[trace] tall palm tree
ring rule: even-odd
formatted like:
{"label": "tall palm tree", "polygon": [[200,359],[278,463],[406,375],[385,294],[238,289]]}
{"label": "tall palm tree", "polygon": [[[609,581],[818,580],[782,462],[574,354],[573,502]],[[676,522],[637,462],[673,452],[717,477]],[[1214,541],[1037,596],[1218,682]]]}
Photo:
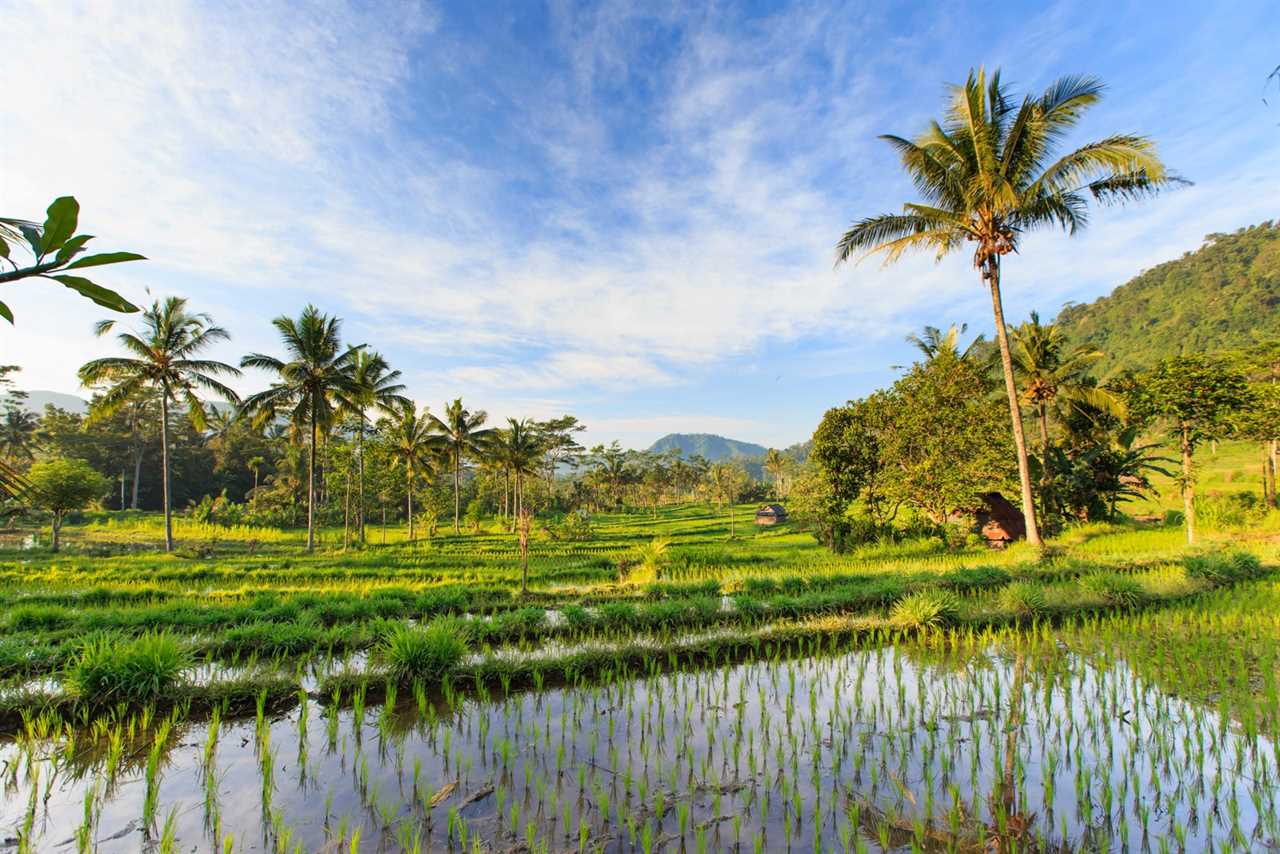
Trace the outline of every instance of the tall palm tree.
{"label": "tall palm tree", "polygon": [[928,361],[943,353],[949,353],[959,360],[967,360],[974,354],[975,350],[984,340],[984,336],[979,335],[962,350],[959,345],[959,337],[967,331],[968,323],[951,324],[946,332],[934,326],[924,325],[922,335],[908,334],[905,339],[924,355]]}
{"label": "tall palm tree", "polygon": [[432,423],[426,408],[419,416],[414,402],[406,400],[393,417],[385,423],[384,430],[387,441],[387,451],[394,468],[403,468],[405,472],[407,493],[407,511],[410,541],[415,540],[415,528],[413,508],[413,489],[415,477],[434,468],[435,459],[433,454],[439,448],[432,433]]}
{"label": "tall palm tree", "polygon": [[1103,352],[1084,345],[1070,348],[1060,327],[1040,323],[1039,313],[1031,312],[1030,320],[1011,330],[1011,355],[1015,376],[1020,387],[1019,401],[1035,414],[1039,430],[1041,473],[1041,509],[1045,514],[1051,511],[1048,487],[1053,477],[1053,456],[1050,452],[1050,414],[1056,408],[1073,405],[1119,416],[1124,414],[1124,406],[1118,397],[1090,382],[1088,375],[1090,367],[1104,356]]}
{"label": "tall palm tree", "polygon": [[0,420],[0,454],[12,467],[22,461],[29,461],[33,459],[36,445],[36,436],[39,426],[39,418],[35,414],[15,406],[11,405],[5,408],[3,416]]}
{"label": "tall palm tree", "polygon": [[524,509],[524,486],[526,477],[537,475],[543,448],[536,425],[528,419],[519,420],[508,418],[508,428],[495,430],[488,445],[491,457],[508,472],[512,479],[513,499],[513,520],[521,519]]}
{"label": "tall palm tree", "polygon": [[270,387],[247,398],[242,407],[244,413],[252,417],[254,425],[260,428],[286,412],[294,437],[309,430],[307,550],[314,550],[315,537],[316,471],[317,449],[320,431],[332,426],[338,406],[356,392],[352,372],[360,347],[343,347],[341,340],[341,319],[322,314],[314,305],[307,305],[297,320],[283,315],[272,321],[288,354],[288,362],[256,352],[241,359],[241,368],[256,368],[273,373],[278,379]]}
{"label": "tall palm tree", "polygon": [[[158,398],[160,406],[163,498],[166,552],[173,550],[168,426],[170,404],[185,406],[189,420],[197,430],[205,430],[209,421],[206,405],[196,394],[198,390],[210,392],[233,404],[239,403],[239,396],[215,377],[240,375],[234,366],[217,361],[194,358],[215,342],[230,340],[229,332],[214,324],[209,314],[188,312],[185,298],[170,297],[162,301],[156,301],[143,312],[140,330],[121,332],[116,339],[132,357],[110,357],[87,362],[79,371],[80,382],[86,387],[105,384],[110,386],[99,399],[91,417],[108,417],[127,405],[142,399]],[[105,320],[96,324],[95,331],[100,336],[113,330],[117,321]]]}
{"label": "tall palm tree", "polygon": [[775,497],[780,499],[782,495],[781,483],[787,464],[786,458],[776,449],[770,447],[766,455],[763,466],[764,470],[771,476],[774,486]]}
{"label": "tall palm tree", "polygon": [[1104,356],[1103,352],[1084,345],[1069,347],[1062,329],[1052,324],[1042,324],[1037,312],[1032,312],[1028,321],[1011,330],[1011,354],[1015,376],[1021,385],[1020,400],[1036,413],[1042,452],[1049,446],[1050,413],[1062,405],[1083,405],[1111,415],[1123,416],[1125,407],[1119,397],[1089,382],[1089,368]]}
{"label": "tall palm tree", "polygon": [[464,458],[482,456],[493,431],[480,429],[487,419],[487,413],[481,410],[472,413],[463,407],[461,397],[446,405],[442,419],[429,414],[432,428],[437,435],[447,454],[452,471],[454,502],[454,533],[460,533],[460,493],[462,462]]}
{"label": "tall palm tree", "polygon": [[1055,158],[1059,142],[1101,96],[1103,87],[1096,78],[1071,76],[1058,79],[1040,97],[1026,96],[1016,102],[1003,88],[998,71],[988,79],[984,70],[971,71],[964,85],[954,87],[944,121],[935,121],[914,141],[890,134],[882,137],[894,147],[924,202],[905,204],[902,213],[873,216],[853,223],[837,244],[837,265],[858,253],[884,252],[885,264],[894,262],[910,249],[931,249],[939,259],[966,244],[975,244],[973,262],[990,291],[1015,443],[1028,541],[1040,545],[1025,442],[1001,296],[1001,258],[1017,250],[1024,232],[1058,225],[1072,235],[1087,225],[1088,198],[1103,201],[1130,199],[1153,193],[1172,181],[1149,138],[1130,134],[1112,135]]}
{"label": "tall palm tree", "polygon": [[357,354],[352,367],[353,391],[344,402],[344,408],[356,419],[357,455],[357,533],[359,542],[365,543],[365,493],[364,440],[370,409],[376,409],[388,415],[396,415],[400,409],[413,404],[404,394],[405,386],[399,382],[402,373],[398,370],[393,370],[379,353],[362,351]]}

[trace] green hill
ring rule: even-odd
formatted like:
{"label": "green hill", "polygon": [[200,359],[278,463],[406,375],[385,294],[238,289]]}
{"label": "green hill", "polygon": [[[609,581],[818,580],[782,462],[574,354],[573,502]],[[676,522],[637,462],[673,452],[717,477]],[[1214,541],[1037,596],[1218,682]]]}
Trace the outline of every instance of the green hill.
{"label": "green hill", "polygon": [[719,435],[695,433],[687,434],[675,433],[664,436],[656,441],[648,450],[652,452],[659,453],[672,449],[678,449],[684,458],[699,455],[712,462],[750,458],[762,458],[767,452],[767,448],[757,444],[729,439]]}
{"label": "green hill", "polygon": [[1239,348],[1263,339],[1280,337],[1280,223],[1267,222],[1228,234],[1210,234],[1201,248],[1145,271],[1094,303],[1065,306],[1057,319],[1072,340],[1099,348],[1106,354],[1096,370],[1107,377],[1119,368],[1149,365],[1153,360],[1178,353]]}

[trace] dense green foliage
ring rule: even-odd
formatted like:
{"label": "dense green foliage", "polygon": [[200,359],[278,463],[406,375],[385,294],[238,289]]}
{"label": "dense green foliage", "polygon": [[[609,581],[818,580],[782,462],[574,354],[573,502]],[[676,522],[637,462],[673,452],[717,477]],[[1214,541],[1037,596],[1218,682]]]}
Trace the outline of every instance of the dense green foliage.
{"label": "dense green foliage", "polygon": [[1267,222],[1225,234],[1210,234],[1201,248],[1147,270],[1093,303],[1066,306],[1056,319],[1070,340],[1090,346],[1104,354],[1095,369],[1104,377],[1126,368],[1149,364],[1154,360],[1183,353],[1221,351],[1245,348],[1259,341],[1280,339],[1280,223]]}

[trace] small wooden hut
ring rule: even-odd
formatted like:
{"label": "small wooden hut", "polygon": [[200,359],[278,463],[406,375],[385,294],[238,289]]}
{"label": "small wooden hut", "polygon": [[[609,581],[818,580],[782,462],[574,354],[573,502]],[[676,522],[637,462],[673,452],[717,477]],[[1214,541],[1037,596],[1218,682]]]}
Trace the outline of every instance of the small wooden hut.
{"label": "small wooden hut", "polygon": [[998,492],[989,492],[982,495],[983,505],[975,513],[975,522],[980,533],[992,547],[1003,548],[1013,541],[1025,537],[1026,533],[1025,519],[1021,511]]}
{"label": "small wooden hut", "polygon": [[787,515],[785,508],[779,504],[768,504],[757,510],[755,516],[755,524],[759,526],[771,526],[786,521]]}

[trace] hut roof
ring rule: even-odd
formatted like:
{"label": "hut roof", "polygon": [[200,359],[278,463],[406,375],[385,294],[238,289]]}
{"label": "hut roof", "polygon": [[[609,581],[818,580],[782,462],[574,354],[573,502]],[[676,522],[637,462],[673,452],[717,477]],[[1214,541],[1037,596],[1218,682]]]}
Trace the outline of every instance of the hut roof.
{"label": "hut roof", "polygon": [[756,516],[765,515],[785,516],[786,512],[785,508],[779,504],[766,504],[756,511]]}

